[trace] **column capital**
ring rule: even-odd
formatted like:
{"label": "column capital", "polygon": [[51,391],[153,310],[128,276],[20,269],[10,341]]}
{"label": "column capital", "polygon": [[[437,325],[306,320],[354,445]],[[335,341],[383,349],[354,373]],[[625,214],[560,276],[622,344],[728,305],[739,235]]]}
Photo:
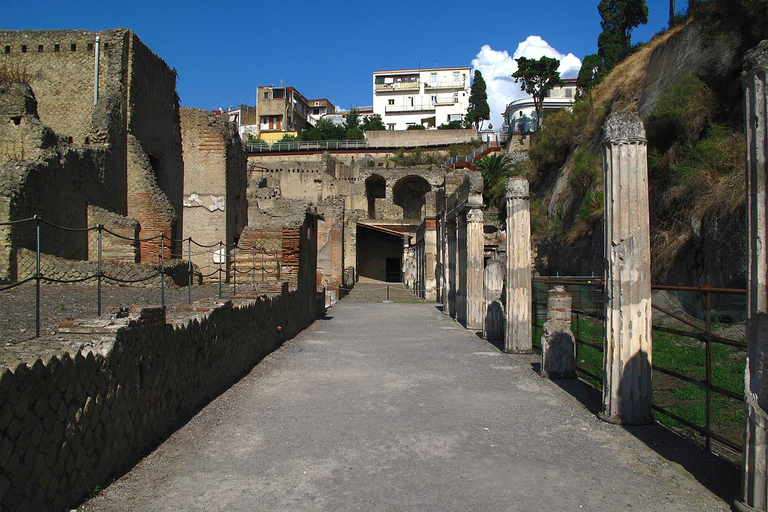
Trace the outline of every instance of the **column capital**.
{"label": "column capital", "polygon": [[482,223],[484,219],[482,209],[479,207],[472,207],[467,210],[466,217],[468,223]]}
{"label": "column capital", "polygon": [[759,45],[745,53],[744,60],[744,64],[745,74],[749,74],[761,70],[768,70],[768,40],[763,40]]}
{"label": "column capital", "polygon": [[517,177],[509,177],[505,189],[505,199],[529,199],[529,183],[525,178]]}
{"label": "column capital", "polygon": [[604,144],[647,144],[646,133],[642,122],[637,113],[624,111],[611,114],[604,126],[603,141]]}

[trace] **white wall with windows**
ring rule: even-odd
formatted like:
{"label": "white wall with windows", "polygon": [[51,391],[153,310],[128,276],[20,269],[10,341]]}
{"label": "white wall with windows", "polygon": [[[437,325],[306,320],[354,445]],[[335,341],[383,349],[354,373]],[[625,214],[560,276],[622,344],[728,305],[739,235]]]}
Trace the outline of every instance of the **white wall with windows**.
{"label": "white wall with windows", "polygon": [[452,120],[462,120],[468,110],[471,85],[471,68],[467,67],[458,68],[434,68],[430,69],[377,71],[373,72],[373,112],[380,115],[387,129],[403,130],[412,125],[418,124],[433,127],[448,123]]}

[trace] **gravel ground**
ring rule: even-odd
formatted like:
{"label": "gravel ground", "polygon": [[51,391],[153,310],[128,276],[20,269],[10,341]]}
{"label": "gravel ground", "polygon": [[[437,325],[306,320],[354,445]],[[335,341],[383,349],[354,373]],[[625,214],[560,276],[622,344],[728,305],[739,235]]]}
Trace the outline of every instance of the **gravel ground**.
{"label": "gravel ground", "polygon": [[[35,287],[32,282],[15,288],[0,292],[0,368],[13,368],[21,362],[31,363],[39,356],[46,358],[63,351],[83,341],[82,336],[57,334],[58,323],[65,320],[97,318],[98,291],[96,286],[71,284],[67,285],[43,284],[41,288],[40,307],[40,338],[35,338]],[[161,301],[161,288],[145,288],[102,286],[102,317],[108,317],[110,313],[118,308],[133,305],[159,305]],[[189,291],[186,287],[169,286],[165,288],[165,304],[169,307],[187,304]],[[191,301],[207,298],[218,298],[219,287],[215,285],[194,285],[191,290]],[[222,297],[231,296],[233,290],[231,285],[222,288]],[[249,293],[250,287],[237,288],[238,293]]]}

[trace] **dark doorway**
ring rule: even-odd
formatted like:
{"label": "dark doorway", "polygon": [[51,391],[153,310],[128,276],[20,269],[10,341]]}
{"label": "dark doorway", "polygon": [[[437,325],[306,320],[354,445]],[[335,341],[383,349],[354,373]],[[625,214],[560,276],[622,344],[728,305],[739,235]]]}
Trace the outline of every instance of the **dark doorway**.
{"label": "dark doorway", "polygon": [[386,282],[401,282],[401,258],[386,258]]}
{"label": "dark doorway", "polygon": [[357,225],[357,268],[359,277],[382,281],[397,282],[401,280],[400,268],[403,252],[403,241],[402,236],[371,227]]}

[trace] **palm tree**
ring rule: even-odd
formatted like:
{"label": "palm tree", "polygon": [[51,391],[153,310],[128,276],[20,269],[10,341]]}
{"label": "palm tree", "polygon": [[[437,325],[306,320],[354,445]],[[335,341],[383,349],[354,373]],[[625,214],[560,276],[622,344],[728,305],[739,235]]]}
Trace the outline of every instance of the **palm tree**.
{"label": "palm tree", "polygon": [[483,194],[486,206],[498,208],[500,212],[504,210],[505,191],[507,179],[512,174],[512,163],[510,159],[506,154],[500,153],[495,153],[485,156],[477,161],[476,167],[481,173],[483,177]]}

